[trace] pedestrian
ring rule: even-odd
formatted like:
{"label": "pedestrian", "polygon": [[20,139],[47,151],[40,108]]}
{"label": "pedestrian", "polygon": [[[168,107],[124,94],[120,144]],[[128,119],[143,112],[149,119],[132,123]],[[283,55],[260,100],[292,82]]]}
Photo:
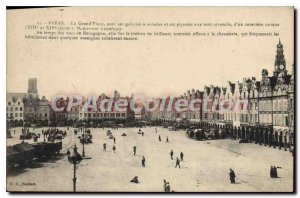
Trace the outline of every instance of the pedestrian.
{"label": "pedestrian", "polygon": [[136,154],[136,146],[133,147],[134,157]]}
{"label": "pedestrian", "polygon": [[156,134],[157,132],[157,128],[155,128]]}
{"label": "pedestrian", "polygon": [[168,144],[169,140],[168,137],[167,135],[166,141]]}
{"label": "pedestrian", "polygon": [[116,138],[115,137],[113,139],[115,145],[116,141]]}
{"label": "pedestrian", "polygon": [[159,141],[161,141],[161,136],[159,134]]}
{"label": "pedestrian", "polygon": [[116,148],[114,144],[113,147],[114,148],[112,148],[115,154],[115,152]]}
{"label": "pedestrian", "polygon": [[14,133],[15,135],[15,131],[14,129]]}
{"label": "pedestrian", "polygon": [[270,168],[270,177],[273,178],[274,178],[274,169],[272,165]]}
{"label": "pedestrian", "polygon": [[173,150],[171,150],[170,155],[171,156],[171,160],[173,160]]}
{"label": "pedestrian", "polygon": [[145,157],[143,155],[142,160],[142,166],[145,167]]}
{"label": "pedestrian", "polygon": [[144,136],[144,132],[142,130],[142,136]]}
{"label": "pedestrian", "polygon": [[184,155],[181,151],[180,155],[181,161],[183,161],[183,157]]}
{"label": "pedestrian", "polygon": [[278,178],[277,169],[275,165],[274,168],[274,178]]}
{"label": "pedestrian", "polygon": [[103,146],[103,151],[107,152],[106,151],[106,143],[104,143]]}
{"label": "pedestrian", "polygon": [[178,157],[176,158],[176,162],[175,169],[178,165],[180,169],[180,161]]}
{"label": "pedestrian", "polygon": [[235,182],[235,174],[233,170],[231,169],[230,168],[230,174],[229,172],[230,179],[230,181],[233,185]]}
{"label": "pedestrian", "polygon": [[167,182],[164,178],[164,192],[170,192],[170,187],[169,182]]}

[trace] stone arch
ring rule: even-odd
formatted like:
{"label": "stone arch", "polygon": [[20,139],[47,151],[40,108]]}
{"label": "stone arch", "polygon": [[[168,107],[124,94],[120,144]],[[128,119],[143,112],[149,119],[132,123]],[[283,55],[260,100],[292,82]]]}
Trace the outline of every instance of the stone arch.
{"label": "stone arch", "polygon": [[284,131],[280,130],[278,136],[279,134],[278,139],[278,144],[280,150],[284,145],[283,140],[283,132]]}
{"label": "stone arch", "polygon": [[237,138],[240,139],[241,137],[241,129],[242,128],[238,127],[237,132]]}

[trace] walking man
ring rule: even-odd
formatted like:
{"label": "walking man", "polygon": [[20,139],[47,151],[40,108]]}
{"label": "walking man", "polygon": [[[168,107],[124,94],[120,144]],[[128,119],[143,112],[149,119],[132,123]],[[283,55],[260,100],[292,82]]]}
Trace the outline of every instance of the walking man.
{"label": "walking man", "polygon": [[274,178],[274,174],[275,176],[274,171],[274,170],[273,166],[271,166],[270,171],[270,177],[273,178]]}
{"label": "walking man", "polygon": [[133,147],[134,157],[136,154],[136,146]]}
{"label": "walking man", "polygon": [[181,151],[180,155],[181,161],[183,161],[183,157],[184,155]]}
{"label": "walking man", "polygon": [[116,141],[116,138],[115,137],[113,139],[115,145]]}
{"label": "walking man", "polygon": [[70,156],[70,151],[71,150],[67,149],[67,155]]}
{"label": "walking man", "polygon": [[178,165],[180,169],[180,161],[178,157],[176,158],[176,162],[175,169]]}
{"label": "walking man", "polygon": [[106,143],[104,143],[103,146],[103,151],[107,152],[106,151]]}
{"label": "walking man", "polygon": [[235,174],[233,170],[231,169],[230,168],[230,173],[229,174],[231,183],[234,184],[235,182]]}
{"label": "walking man", "polygon": [[145,157],[143,155],[142,160],[142,166],[145,167]]}
{"label": "walking man", "polygon": [[115,154],[115,152],[116,148],[114,144],[113,147],[114,148],[112,148]]}
{"label": "walking man", "polygon": [[170,155],[171,156],[171,160],[173,160],[173,150],[171,150]]}
{"label": "walking man", "polygon": [[161,141],[161,136],[159,134],[159,141]]}
{"label": "walking man", "polygon": [[168,137],[167,135],[166,141],[168,144],[169,140]]}

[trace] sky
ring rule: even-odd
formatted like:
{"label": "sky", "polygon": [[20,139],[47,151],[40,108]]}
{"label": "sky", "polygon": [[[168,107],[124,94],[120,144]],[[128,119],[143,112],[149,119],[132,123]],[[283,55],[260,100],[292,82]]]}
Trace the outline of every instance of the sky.
{"label": "sky", "polygon": [[[170,95],[177,96],[182,94],[187,90],[193,89],[202,91],[205,85],[226,86],[227,81],[236,82],[246,77],[255,77],[260,80],[262,69],[267,69],[269,74],[273,74],[276,49],[279,38],[284,46],[284,53],[286,58],[287,70],[291,73],[291,66],[294,62],[293,17],[293,8],[273,8],[269,7],[261,8],[208,8],[172,8],[168,7],[158,8],[75,8],[64,8],[63,12],[59,8],[45,9],[17,10],[7,11],[7,92],[26,92],[28,78],[37,78],[39,95],[49,98],[61,94],[77,94],[85,96],[104,93],[111,94],[117,89],[123,96],[128,96],[132,93],[154,97]],[[129,27],[127,31],[184,32],[229,32],[277,32],[280,36],[268,37],[200,37],[142,37],[137,41],[57,41],[31,40],[25,39],[25,26],[40,21],[44,22],[52,20],[65,21],[75,21],[128,22],[232,22],[244,22],[279,23],[280,27],[271,27],[257,28],[253,27],[233,28],[210,27],[192,28],[188,27],[179,29],[177,28]]]}

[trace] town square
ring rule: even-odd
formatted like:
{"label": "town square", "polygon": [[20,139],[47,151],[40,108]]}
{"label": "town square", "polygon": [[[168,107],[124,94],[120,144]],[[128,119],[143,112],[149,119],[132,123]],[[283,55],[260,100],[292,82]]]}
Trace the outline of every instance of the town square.
{"label": "town square", "polygon": [[[154,126],[141,128],[145,136],[138,134],[139,128],[122,128],[114,129],[90,128],[93,136],[93,143],[85,145],[85,154],[88,159],[84,159],[77,165],[77,191],[104,192],[126,192],[130,191],[143,192],[147,191],[164,192],[163,179],[167,180],[170,184],[172,190],[176,192],[232,192],[236,191],[245,192],[265,192],[292,191],[293,185],[293,156],[288,152],[255,144],[239,144],[237,140],[218,140],[198,141],[188,138],[184,130],[172,131],[162,127],[157,127],[157,134]],[[82,146],[74,135],[74,128],[65,128],[59,128],[67,131],[67,135],[63,140],[63,145],[60,155],[53,157],[48,161],[34,162],[27,167],[18,170],[14,173],[7,175],[7,190],[26,191],[72,191],[73,168],[66,155],[67,149],[77,145],[79,154],[82,155]],[[16,133],[12,139],[8,139],[7,145],[19,143],[20,128],[16,128]],[[185,154],[180,169],[175,167],[175,160],[181,151]],[[282,167],[278,170],[278,179],[270,178],[270,166]],[[229,168],[234,170],[237,178],[236,184],[232,185],[229,179]],[[111,130],[116,139],[116,143],[106,135],[106,130]],[[139,183],[133,183],[129,180],[138,175]],[[174,160],[170,159],[170,150],[174,150]],[[144,168],[141,163],[142,155],[146,160]],[[107,143],[107,151],[103,152],[103,143]],[[137,147],[136,157],[133,154],[133,146]],[[34,131],[40,134],[43,128],[39,128]],[[111,149],[116,144],[116,153]],[[31,182],[35,185],[25,185]],[[161,142],[157,139],[160,134]],[[124,132],[128,136],[121,136]],[[168,136],[169,142],[165,142]],[[63,183],[57,183],[63,179]]]}

